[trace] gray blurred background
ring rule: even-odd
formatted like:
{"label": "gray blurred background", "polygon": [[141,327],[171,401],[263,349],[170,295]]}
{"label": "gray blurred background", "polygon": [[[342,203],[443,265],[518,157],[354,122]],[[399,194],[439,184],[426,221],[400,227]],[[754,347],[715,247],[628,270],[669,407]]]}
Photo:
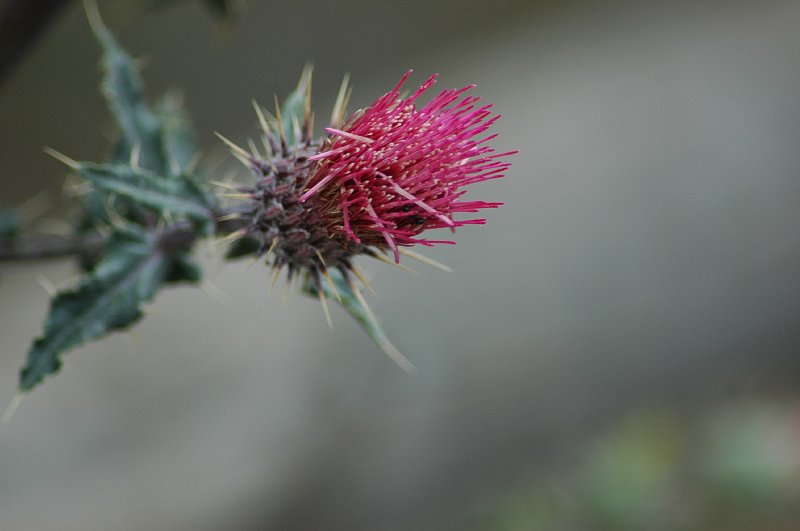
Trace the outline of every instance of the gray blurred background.
{"label": "gray blurred background", "polygon": [[[392,340],[420,369],[411,377],[390,362],[342,311],[334,309],[334,330],[327,329],[318,303],[278,288],[268,295],[269,273],[264,267],[219,263],[219,247],[200,250],[212,280],[231,300],[222,302],[199,289],[176,288],[161,294],[136,330],[70,352],[63,372],[26,397],[10,424],[0,427],[0,530],[68,530],[433,529],[797,529],[800,521],[800,325],[800,209],[800,4],[796,1],[567,1],[249,2],[242,17],[225,26],[198,2],[184,1],[155,11],[139,0],[99,1],[106,21],[129,51],[142,59],[150,96],[180,87],[208,159],[225,172],[233,166],[212,131],[242,141],[257,131],[250,101],[289,92],[307,59],[316,62],[314,102],[319,115],[327,116],[343,72],[352,73],[354,108],[368,104],[414,67],[413,85],[439,71],[441,88],[470,84],[505,117],[497,125],[497,150],[520,149],[506,178],[475,186],[471,198],[505,202],[484,227],[467,227],[457,235],[458,244],[426,253],[456,269],[454,275],[417,265],[415,276],[379,263],[365,263],[378,294],[368,298]],[[109,149],[110,119],[97,90],[99,52],[78,3],[69,6],[0,88],[0,207],[15,206],[45,189],[58,196],[65,169],[40,151],[45,144],[79,160],[102,159]],[[0,275],[0,406],[13,399],[18,369],[32,338],[39,334],[49,302],[39,279],[68,284],[76,269],[65,262],[2,264]],[[56,207],[36,227],[54,231],[64,208]]]}

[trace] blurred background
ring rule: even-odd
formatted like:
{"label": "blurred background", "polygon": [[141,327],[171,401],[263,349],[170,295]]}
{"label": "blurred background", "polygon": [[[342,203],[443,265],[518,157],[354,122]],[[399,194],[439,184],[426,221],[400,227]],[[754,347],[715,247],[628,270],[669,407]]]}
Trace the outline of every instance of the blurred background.
{"label": "blurred background", "polygon": [[[367,105],[413,67],[412,86],[439,71],[441,88],[470,84],[505,117],[497,124],[497,150],[520,149],[506,178],[474,186],[471,198],[505,202],[484,227],[467,227],[457,235],[458,245],[427,252],[456,270],[450,275],[420,265],[416,276],[379,263],[365,263],[378,294],[368,298],[393,341],[420,369],[411,377],[389,361],[344,312],[333,308],[334,330],[327,329],[319,303],[279,288],[269,295],[269,272],[263,267],[220,263],[220,248],[204,247],[200,254],[224,301],[192,287],[163,291],[137,328],[68,353],[63,372],[26,397],[10,423],[0,427],[0,527],[3,531],[297,529],[402,530],[800,530],[800,281],[800,97],[800,3],[793,0],[547,1],[246,2],[242,16],[223,23],[199,2],[182,0],[157,9],[143,0],[98,1],[107,23],[130,53],[142,58],[150,96],[179,87],[191,112],[208,162],[222,172],[235,167],[212,131],[242,142],[257,131],[250,99],[266,102],[291,90],[305,61],[315,61],[314,102],[319,115],[327,116],[343,73],[350,71],[355,88],[351,108]],[[78,2],[68,4],[0,88],[0,207],[16,206],[44,191],[54,203],[63,185],[65,168],[40,150],[46,144],[78,160],[101,160],[109,151],[111,120],[97,89],[99,51]],[[41,279],[63,286],[77,273],[70,261],[0,266],[0,406],[11,401],[25,353],[40,329],[49,304]],[[59,230],[66,208],[61,203],[39,217],[38,230]]]}

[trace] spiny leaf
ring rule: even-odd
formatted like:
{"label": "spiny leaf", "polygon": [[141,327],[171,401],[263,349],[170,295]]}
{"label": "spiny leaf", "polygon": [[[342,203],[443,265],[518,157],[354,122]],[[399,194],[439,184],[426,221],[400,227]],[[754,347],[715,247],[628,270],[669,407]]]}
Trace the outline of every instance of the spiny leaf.
{"label": "spiny leaf", "polygon": [[136,157],[138,165],[159,175],[166,176],[171,171],[166,157],[159,118],[152,112],[145,99],[143,83],[132,57],[123,50],[96,14],[92,18],[92,27],[98,40],[103,48],[102,66],[105,73],[100,89],[107,101],[121,134],[115,154],[115,162],[127,162]]}
{"label": "spiny leaf", "polygon": [[54,298],[44,328],[44,334],[34,342],[20,375],[20,391],[28,391],[41,382],[43,378],[58,371],[61,364],[60,355],[70,349],[119,329],[127,327],[142,317],[141,304],[152,299],[166,277],[171,266],[172,258],[159,252],[156,235],[133,230],[120,230],[109,239],[103,259],[75,290],[64,292]]}
{"label": "spiny leaf", "polygon": [[162,217],[174,217],[185,216],[195,222],[208,234],[213,228],[213,198],[188,176],[183,175],[176,179],[164,180],[143,169],[136,169],[126,165],[80,163],[77,170],[82,176],[92,183],[95,188],[107,193],[122,196],[130,199],[139,205],[145,206],[155,211]]}
{"label": "spiny leaf", "polygon": [[69,165],[93,185],[93,189],[83,198],[84,214],[77,228],[79,235],[96,231],[102,226],[115,228],[99,255],[83,265],[89,272],[76,289],[61,293],[53,299],[42,336],[33,343],[20,374],[20,390],[29,391],[49,375],[59,371],[63,352],[131,325],[142,317],[141,305],[150,300],[165,283],[200,281],[201,271],[190,255],[195,233],[185,241],[176,241],[156,228],[155,220],[190,219],[198,230],[209,234],[214,228],[213,208],[216,204],[214,197],[189,175],[196,151],[190,123],[177,99],[165,99],[155,113],[148,105],[143,94],[143,84],[133,60],[117,43],[100,18],[95,4],[87,2],[87,12],[94,31],[103,48],[103,66],[105,74],[101,87],[120,132],[112,164],[77,163]]}
{"label": "spiny leaf", "polygon": [[301,133],[295,129],[295,125],[302,127],[310,104],[310,93],[313,67],[309,64],[304,67],[300,78],[296,87],[287,97],[284,101],[281,107],[281,112],[286,140],[289,145],[294,144],[297,136]]}
{"label": "spiny leaf", "polygon": [[[330,300],[339,302],[344,309],[352,316],[373,340],[395,363],[408,372],[412,372],[416,370],[414,366],[389,340],[376,316],[367,305],[357,287],[345,278],[338,269],[328,269],[328,277],[333,283],[333,287],[325,277],[320,279],[321,286],[326,297]],[[309,295],[316,297],[320,294],[311,282],[307,282],[303,289]]]}
{"label": "spiny leaf", "polygon": [[[187,191],[192,200],[206,198],[200,202],[211,205],[210,195],[187,175],[197,158],[197,149],[191,123],[179,97],[173,95],[164,97],[154,111],[148,104],[144,96],[143,83],[134,60],[123,50],[103,23],[94,4],[88,3],[87,11],[93,30],[103,49],[102,63],[104,76],[101,87],[120,133],[112,160],[119,165],[129,165],[135,174],[145,169],[157,180],[175,180],[184,182],[166,188],[180,192]],[[111,223],[108,213],[112,210],[124,219],[135,224],[147,224],[148,218],[137,198],[118,191],[112,198],[102,186],[97,186],[82,198],[83,214],[76,228],[78,234],[87,234]],[[205,230],[210,230],[209,224],[195,217]],[[166,207],[147,205],[158,210]],[[169,212],[177,216],[181,212]]]}

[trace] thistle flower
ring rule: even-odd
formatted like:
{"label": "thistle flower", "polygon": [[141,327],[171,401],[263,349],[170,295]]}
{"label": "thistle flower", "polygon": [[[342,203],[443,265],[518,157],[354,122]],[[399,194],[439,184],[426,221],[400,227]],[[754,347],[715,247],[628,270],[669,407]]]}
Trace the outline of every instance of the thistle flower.
{"label": "thistle flower", "polygon": [[480,97],[464,94],[475,86],[444,90],[426,104],[418,107],[417,100],[437,81],[434,74],[410,96],[401,98],[400,91],[411,72],[405,74],[395,88],[366,108],[344,119],[349,92],[345,78],[324,138],[312,140],[313,118],[310,112],[310,70],[305,71],[298,89],[305,93],[302,124],[295,118],[287,126],[278,109],[276,118],[268,121],[260,107],[256,107],[264,134],[265,157],[252,144],[250,153],[229,143],[236,154],[256,176],[255,186],[239,189],[253,200],[246,216],[250,221],[245,233],[259,240],[258,254],[271,254],[276,273],[286,266],[290,278],[299,272],[306,273],[316,289],[329,268],[337,268],[348,281],[355,255],[379,257],[389,253],[399,263],[402,247],[456,242],[421,238],[422,232],[438,228],[455,229],[465,225],[485,223],[484,218],[461,218],[457,215],[498,207],[502,203],[462,200],[470,184],[501,177],[510,165],[502,159],[515,152],[497,153],[486,144],[497,135],[482,136],[500,116],[491,114],[491,105],[477,106]]}

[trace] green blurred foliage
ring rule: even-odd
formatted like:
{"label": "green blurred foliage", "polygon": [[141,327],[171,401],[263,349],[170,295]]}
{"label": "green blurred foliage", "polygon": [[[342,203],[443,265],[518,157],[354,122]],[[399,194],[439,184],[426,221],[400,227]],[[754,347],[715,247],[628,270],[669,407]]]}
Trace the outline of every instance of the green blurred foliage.
{"label": "green blurred foliage", "polygon": [[[81,263],[86,273],[76,288],[58,293],[51,302],[42,335],[34,341],[20,374],[19,390],[29,391],[60,369],[62,354],[76,347],[137,323],[143,315],[142,305],[151,301],[167,282],[200,282],[201,270],[190,255],[195,235],[211,235],[214,229],[215,198],[205,187],[205,183],[191,174],[196,151],[191,125],[179,101],[167,98],[153,109],[145,99],[143,82],[133,59],[118,43],[103,23],[95,7],[88,3],[87,11],[95,34],[103,49],[102,63],[104,75],[101,87],[119,132],[112,161],[104,163],[75,162],[62,155],[53,153],[92,186],[82,200],[83,211],[75,227],[77,234],[95,233],[107,236],[100,255]],[[183,242],[168,244],[162,240],[164,227],[186,220],[194,226],[194,235]],[[15,225],[11,219],[5,232],[13,236]]]}
{"label": "green blurred foliage", "polygon": [[488,501],[475,513],[459,524],[458,529],[489,529],[501,531],[610,530],[638,530],[751,531],[796,529],[800,518],[800,402],[744,401],[712,409],[691,419],[680,411],[640,410],[630,414],[613,425],[606,435],[582,448],[574,465],[546,477],[523,480]]}

